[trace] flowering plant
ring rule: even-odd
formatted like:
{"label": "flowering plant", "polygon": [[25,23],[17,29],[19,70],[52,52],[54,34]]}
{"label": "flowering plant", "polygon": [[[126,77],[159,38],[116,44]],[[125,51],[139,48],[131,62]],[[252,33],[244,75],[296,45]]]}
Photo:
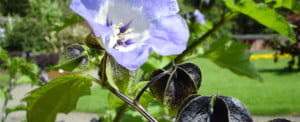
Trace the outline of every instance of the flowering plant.
{"label": "flowering plant", "polygon": [[[235,73],[243,75],[260,80],[261,78],[249,60],[250,55],[245,44],[224,39],[218,40],[213,40],[212,35],[224,24],[240,13],[245,14],[257,20],[257,19],[270,14],[265,20],[260,22],[275,30],[293,40],[290,27],[286,22],[281,20],[279,15],[275,11],[264,4],[258,4],[251,0],[244,0],[237,2],[234,0],[223,0],[225,5],[230,8],[230,12],[224,11],[221,18],[216,24],[209,21],[205,22],[204,17],[198,9],[202,11],[199,5],[189,7],[193,10],[186,12],[179,11],[179,6],[176,0],[72,0],[70,7],[73,11],[81,16],[75,15],[70,18],[79,18],[86,21],[93,32],[85,39],[86,45],[82,46],[78,45],[68,48],[67,54],[76,54],[56,67],[71,71],[88,60],[94,64],[98,72],[97,77],[93,77],[89,75],[72,74],[59,77],[39,88],[34,90],[23,100],[27,102],[27,120],[39,122],[42,121],[55,121],[57,113],[68,113],[76,108],[77,102],[79,98],[85,95],[95,94],[95,91],[91,91],[94,82],[102,86],[101,90],[106,91],[102,93],[100,99],[110,104],[110,107],[103,105],[106,114],[99,117],[99,121],[119,121],[131,118],[125,115],[131,112],[132,116],[137,115],[142,115],[140,119],[155,122],[159,120],[194,121],[240,121],[251,122],[252,119],[248,110],[240,101],[234,98],[220,95],[205,96],[197,95],[202,82],[202,75],[199,66],[199,62],[187,63],[190,59],[196,59],[200,57],[210,58],[216,64],[229,69]],[[210,40],[210,47],[200,44],[206,40]],[[156,66],[150,63],[151,61],[161,63],[164,67]],[[137,111],[133,112],[131,108],[128,113],[126,111],[129,105]],[[162,107],[164,111],[157,112],[157,106]],[[185,0],[178,0],[184,5],[188,5]],[[183,19],[178,13],[188,16]],[[270,21],[278,23],[271,25]],[[280,28],[285,26],[285,30]],[[140,114],[133,113],[138,111]],[[158,59],[153,61],[154,57]],[[260,11],[255,13],[252,11]],[[155,55],[152,51],[159,55]]]}
{"label": "flowering plant", "polygon": [[73,0],[70,6],[73,10],[84,18],[88,23],[92,29],[96,37],[101,37],[103,41],[101,42],[108,53],[113,56],[116,62],[130,70],[134,70],[136,69],[146,62],[149,54],[152,50],[158,54],[165,56],[179,54],[183,52],[186,48],[186,44],[189,36],[189,32],[185,21],[177,14],[179,10],[178,5],[176,0],[153,0],[149,1],[139,0]]}

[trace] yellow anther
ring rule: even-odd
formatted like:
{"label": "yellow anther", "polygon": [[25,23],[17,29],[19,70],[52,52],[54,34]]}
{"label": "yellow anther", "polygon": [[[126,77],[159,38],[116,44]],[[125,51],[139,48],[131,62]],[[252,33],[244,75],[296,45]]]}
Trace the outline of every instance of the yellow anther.
{"label": "yellow anther", "polygon": [[132,32],[133,30],[134,29],[131,28],[127,29],[124,33],[124,34],[128,34]]}

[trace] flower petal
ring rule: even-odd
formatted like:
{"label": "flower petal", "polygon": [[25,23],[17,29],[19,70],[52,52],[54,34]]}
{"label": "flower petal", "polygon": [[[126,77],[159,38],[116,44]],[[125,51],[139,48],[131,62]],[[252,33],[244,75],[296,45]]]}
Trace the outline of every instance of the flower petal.
{"label": "flower petal", "polygon": [[121,52],[117,50],[110,48],[107,49],[108,52],[113,56],[117,63],[121,65],[130,70],[135,70],[145,63],[148,58],[150,51],[151,53],[151,48],[147,46],[142,46],[140,47],[135,49],[127,52]]}
{"label": "flower petal", "polygon": [[197,22],[200,24],[204,25],[205,23],[205,19],[204,15],[199,11],[201,10],[196,9],[193,14],[194,14],[196,21]]}
{"label": "flower petal", "polygon": [[[107,0],[73,0],[71,4],[70,3],[70,7],[73,11],[77,13],[81,16],[88,22],[90,26],[93,30],[94,34],[98,37],[112,33],[112,30],[104,25],[102,25],[100,24],[95,22],[95,18],[99,9],[102,5],[104,5]],[[104,17],[103,19],[105,19]]]}
{"label": "flower petal", "polygon": [[173,15],[165,17],[156,20],[151,23],[150,28],[150,37],[152,37],[144,42],[151,46],[155,53],[165,56],[168,55],[173,55],[182,53],[186,48],[186,45],[189,37],[189,33],[188,28],[184,20],[178,15]]}
{"label": "flower petal", "polygon": [[148,20],[151,21],[159,18],[162,17],[171,15],[176,14],[179,12],[179,8],[178,5],[177,0],[126,0],[128,3],[133,4],[133,5],[139,7],[140,5],[143,9],[143,12],[145,12],[145,14]]}

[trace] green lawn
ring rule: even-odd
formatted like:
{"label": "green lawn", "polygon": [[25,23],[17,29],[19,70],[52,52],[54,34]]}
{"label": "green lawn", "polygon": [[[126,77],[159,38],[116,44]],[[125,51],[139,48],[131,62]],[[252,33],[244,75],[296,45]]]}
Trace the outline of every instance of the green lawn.
{"label": "green lawn", "polygon": [[[242,101],[248,108],[252,114],[261,115],[286,114],[300,114],[300,72],[287,72],[282,69],[287,66],[288,59],[280,59],[278,63],[274,63],[272,59],[254,60],[253,62],[258,70],[260,71],[264,81],[262,82],[248,78],[243,76],[239,76],[226,69],[221,68],[216,65],[210,61],[206,59],[198,59],[190,61],[199,65],[202,71],[203,80],[199,93],[203,95],[210,95],[217,94],[235,97]],[[98,87],[92,89],[92,96],[86,96],[78,102],[77,111],[98,112],[103,111],[108,108],[107,101],[103,101],[103,98],[107,98],[108,92],[107,90],[102,90]],[[8,82],[8,76],[5,72],[1,71],[0,74],[0,85],[7,84],[4,82]]]}
{"label": "green lawn", "polygon": [[280,59],[278,63],[274,63],[273,60],[269,59],[257,60],[253,61],[257,69],[259,70],[264,81],[262,82],[233,74],[231,71],[219,67],[213,63],[206,59],[199,59],[190,61],[199,64],[202,71],[203,78],[202,85],[199,91],[200,94],[204,95],[208,95],[217,94],[235,97],[242,101],[248,108],[252,114],[266,115],[279,114],[300,114],[300,72],[287,72],[282,69],[287,65],[288,59]]}
{"label": "green lawn", "polygon": [[[199,65],[202,71],[203,78],[202,85],[199,91],[200,94],[205,95],[210,95],[217,94],[235,97],[242,101],[248,108],[252,114],[257,115],[263,115],[286,114],[300,114],[300,72],[287,72],[282,69],[287,65],[288,59],[280,59],[278,63],[274,63],[273,60],[269,59],[257,60],[253,61],[258,70],[260,71],[264,81],[262,82],[247,78],[249,77],[239,76],[226,69],[221,68],[210,61],[206,59],[198,59],[190,61]],[[98,112],[108,109],[108,105],[107,101],[102,101],[107,98],[108,93],[107,90],[103,90],[99,87],[95,87],[97,88],[92,89],[92,96],[85,96],[85,98],[81,99],[77,107],[77,111]]]}

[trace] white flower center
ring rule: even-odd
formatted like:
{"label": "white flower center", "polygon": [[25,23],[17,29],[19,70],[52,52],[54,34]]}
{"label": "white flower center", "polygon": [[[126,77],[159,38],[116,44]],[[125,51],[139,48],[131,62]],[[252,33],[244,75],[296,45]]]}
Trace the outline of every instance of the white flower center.
{"label": "white flower center", "polygon": [[109,37],[109,40],[108,47],[116,49],[120,51],[129,51],[138,47],[141,46],[146,39],[149,38],[149,23],[146,18],[144,13],[142,11],[142,7],[136,7],[131,5],[125,1],[123,0],[116,0],[112,2],[111,1],[107,1],[99,10],[96,17],[96,22],[109,27],[112,28],[112,29],[114,33]]}

